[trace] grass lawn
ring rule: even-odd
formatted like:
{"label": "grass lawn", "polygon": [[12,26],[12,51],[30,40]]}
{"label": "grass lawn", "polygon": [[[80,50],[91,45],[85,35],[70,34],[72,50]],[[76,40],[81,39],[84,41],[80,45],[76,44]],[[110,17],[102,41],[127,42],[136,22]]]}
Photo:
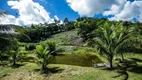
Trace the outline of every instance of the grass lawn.
{"label": "grass lawn", "polygon": [[[40,66],[34,63],[22,63],[26,65],[23,65],[17,68],[8,67],[4,67],[0,66],[0,80],[123,80],[123,79],[125,75],[119,76],[121,77],[113,78],[113,77],[119,74],[117,72],[116,70],[112,71],[109,70],[105,68],[99,68],[87,67],[77,66],[61,64],[48,64],[49,72],[43,74],[39,72]],[[141,80],[142,78],[142,62],[141,60],[142,54],[135,54],[127,55],[129,54],[125,55],[125,58],[130,59],[136,60],[139,67],[138,67],[135,69],[131,69],[127,71],[129,75],[129,79],[127,80]]]}
{"label": "grass lawn", "polygon": [[13,68],[8,67],[10,68],[8,68],[0,67],[1,71],[2,70],[0,74],[4,76],[0,78],[0,80],[89,80],[87,79],[92,80],[113,80],[113,78],[110,78],[116,73],[112,71],[111,72],[106,70],[105,70],[89,67],[85,67],[75,66],[67,65],[55,64],[51,64],[48,66],[50,70],[49,69],[49,73],[42,74],[37,70],[41,67],[39,67],[35,64],[29,63],[25,65],[15,69]]}

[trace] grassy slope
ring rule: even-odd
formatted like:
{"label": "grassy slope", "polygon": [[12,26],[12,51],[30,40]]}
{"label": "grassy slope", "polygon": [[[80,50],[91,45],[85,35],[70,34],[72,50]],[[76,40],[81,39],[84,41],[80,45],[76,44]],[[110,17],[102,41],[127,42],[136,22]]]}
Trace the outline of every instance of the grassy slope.
{"label": "grassy slope", "polygon": [[[30,62],[26,63],[24,63],[26,64],[18,68],[4,67],[0,66],[0,80],[123,80],[121,79],[125,76],[121,76],[117,78],[111,78],[117,75],[116,71],[113,71],[105,70],[102,68],[85,67],[69,65],[57,64],[50,64],[48,67],[50,68],[49,73],[43,74],[40,73],[38,69],[41,67],[34,63],[28,63]],[[50,38],[50,40],[55,40],[57,43],[62,44],[69,44],[75,42],[76,42],[82,45],[80,37],[76,38],[78,36],[75,33],[74,29],[73,31],[66,32],[60,33],[55,35]],[[136,60],[139,66],[138,68],[129,70],[128,73],[130,77],[129,80],[141,80],[142,78],[142,54],[131,54],[133,55],[128,54],[124,57],[128,59],[132,58],[136,58],[139,60]],[[66,51],[62,53],[64,54],[72,54],[77,53],[81,50],[87,50],[87,48],[89,53],[91,50],[89,48],[83,47],[78,47],[67,45],[68,46],[63,45],[59,47],[62,47]],[[66,61],[67,63],[67,60],[63,60],[67,58],[67,57],[63,59],[60,58],[61,61]],[[69,37],[73,36],[73,38],[72,39]],[[80,59],[79,57],[78,59]],[[80,50],[77,50],[78,49]]]}
{"label": "grassy slope", "polygon": [[54,40],[55,41],[59,44],[66,44],[79,45],[83,45],[82,39],[77,35],[75,30],[71,30],[71,31],[64,32],[57,34],[56,34],[52,36],[50,36],[52,37],[46,40]]}

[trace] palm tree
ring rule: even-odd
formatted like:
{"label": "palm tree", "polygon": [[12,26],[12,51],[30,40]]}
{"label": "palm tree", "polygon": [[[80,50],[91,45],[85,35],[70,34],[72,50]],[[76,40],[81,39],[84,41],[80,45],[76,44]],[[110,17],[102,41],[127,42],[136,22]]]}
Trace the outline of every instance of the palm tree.
{"label": "palm tree", "polygon": [[56,49],[56,45],[55,42],[51,41],[47,41],[46,43],[42,44],[36,46],[36,53],[38,58],[40,62],[41,64],[42,62],[42,65],[41,70],[44,71],[48,68],[46,67],[49,63],[51,59],[51,58],[53,55],[51,54],[55,53]]}
{"label": "palm tree", "polygon": [[[100,34],[93,39],[97,42],[97,44],[100,50],[105,56],[108,60],[110,64],[110,67],[112,70],[113,66],[113,59],[115,54],[119,53],[121,48],[123,47],[121,46],[126,46],[125,44],[129,39],[132,35],[133,28],[132,30],[132,28],[128,29],[123,26],[122,23],[118,23],[114,25],[113,23],[112,25],[108,22],[107,22],[102,26],[98,27],[98,30],[97,28],[96,33]],[[123,58],[123,54],[121,54],[122,56]]]}
{"label": "palm tree", "polygon": [[16,65],[16,61],[19,53],[19,48],[18,48],[14,50],[10,50],[10,51],[12,58],[13,64],[11,65],[15,66]]}
{"label": "palm tree", "polygon": [[10,48],[11,48],[10,51],[10,57],[12,58],[12,62],[13,64],[11,65],[15,66],[17,61],[17,60],[21,59],[24,54],[25,56],[26,50],[25,52],[25,47],[21,47],[20,41],[19,43],[18,40],[15,38],[13,38],[10,45],[11,45]]}
{"label": "palm tree", "polygon": [[115,25],[116,29],[115,31],[117,34],[116,38],[115,36],[116,40],[116,45],[114,49],[114,52],[121,55],[121,59],[123,62],[124,58],[123,53],[124,55],[125,49],[126,49],[129,44],[130,46],[131,41],[130,43],[131,39],[134,39],[135,38],[134,34],[135,36],[135,28],[133,27],[129,27],[131,26],[127,27],[123,26],[123,23],[119,23]]}

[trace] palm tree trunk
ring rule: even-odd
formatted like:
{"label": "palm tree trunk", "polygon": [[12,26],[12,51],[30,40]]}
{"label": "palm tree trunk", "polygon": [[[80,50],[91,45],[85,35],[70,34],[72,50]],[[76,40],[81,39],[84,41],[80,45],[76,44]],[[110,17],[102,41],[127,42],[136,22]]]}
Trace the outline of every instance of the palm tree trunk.
{"label": "palm tree trunk", "polygon": [[42,71],[45,71],[46,69],[46,65],[47,67],[46,63],[46,59],[44,59],[42,65],[42,69],[41,67]]}
{"label": "palm tree trunk", "polygon": [[16,54],[14,54],[13,57],[13,66],[17,65],[16,64]]}
{"label": "palm tree trunk", "polygon": [[44,62],[42,65],[42,71],[45,71],[46,70],[46,66]]}
{"label": "palm tree trunk", "polygon": [[121,60],[124,61],[124,56],[122,52],[121,55]]}
{"label": "palm tree trunk", "polygon": [[112,68],[113,70],[113,56],[111,55],[109,61],[111,70]]}

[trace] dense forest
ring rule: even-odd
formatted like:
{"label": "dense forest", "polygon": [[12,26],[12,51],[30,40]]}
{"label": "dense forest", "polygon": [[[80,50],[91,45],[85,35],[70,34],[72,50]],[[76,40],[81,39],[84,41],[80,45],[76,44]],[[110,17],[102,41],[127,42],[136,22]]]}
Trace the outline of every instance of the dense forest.
{"label": "dense forest", "polygon": [[[80,17],[73,21],[69,21],[68,18],[65,18],[63,24],[60,24],[60,21],[54,19],[54,23],[47,23],[35,25],[33,23],[31,26],[5,25],[0,25],[0,69],[4,69],[2,73],[0,71],[0,78],[5,80],[9,78],[5,78],[8,74],[8,72],[4,70],[9,69],[12,73],[14,70],[12,69],[19,69],[19,67],[33,63],[34,65],[38,64],[39,67],[31,66],[27,69],[31,70],[33,69],[39,69],[39,72],[46,73],[46,74],[51,73],[53,74],[57,72],[50,68],[50,64],[58,64],[73,65],[87,67],[99,67],[92,70],[98,70],[98,74],[99,75],[103,74],[104,76],[102,79],[92,75],[97,74],[97,72],[88,73],[84,74],[84,76],[88,76],[85,79],[83,76],[83,74],[77,77],[73,78],[73,80],[94,80],[95,77],[98,80],[105,80],[103,79],[110,80],[140,80],[142,72],[141,73],[142,67],[141,59],[142,55],[142,23],[138,22],[122,21],[111,21],[107,19],[103,18]],[[58,80],[69,80],[66,78],[62,78]],[[112,75],[114,78],[110,79]],[[119,75],[113,75],[117,73]],[[84,72],[79,72],[80,74]],[[118,77],[122,77],[121,79]],[[73,73],[76,75],[78,74]],[[89,73],[90,75],[88,78]],[[52,79],[55,80],[57,79]]]}

